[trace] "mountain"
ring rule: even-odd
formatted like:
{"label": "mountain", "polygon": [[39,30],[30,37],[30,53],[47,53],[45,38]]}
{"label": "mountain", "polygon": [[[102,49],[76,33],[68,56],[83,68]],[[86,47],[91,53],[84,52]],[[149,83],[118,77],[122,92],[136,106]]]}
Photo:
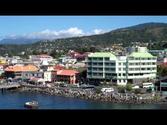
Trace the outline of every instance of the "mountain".
{"label": "mountain", "polygon": [[27,38],[21,37],[23,38],[6,38],[1,40],[0,43],[1,44],[31,44],[36,42],[42,39],[33,39]]}
{"label": "mountain", "polygon": [[[50,53],[53,51],[67,51],[70,49],[86,51],[90,51],[92,48],[97,49],[103,47],[109,47],[113,45],[115,43],[122,43],[124,47],[129,46],[130,46],[135,42],[146,43],[146,42],[150,44],[151,49],[162,49],[166,47],[167,45],[167,23],[156,23],[150,22],[152,23],[146,23],[133,26],[129,27],[122,28],[111,31],[103,34],[87,36],[79,37],[68,38],[52,40],[41,40],[37,42],[27,45],[20,45],[17,50],[15,49],[11,51],[12,46],[13,45],[6,47],[6,52],[9,51],[12,53],[14,53],[14,51],[20,52],[24,50],[28,54],[30,54],[34,52],[45,52]],[[0,48],[1,54],[5,51],[2,51],[4,46],[2,45],[1,44]]]}

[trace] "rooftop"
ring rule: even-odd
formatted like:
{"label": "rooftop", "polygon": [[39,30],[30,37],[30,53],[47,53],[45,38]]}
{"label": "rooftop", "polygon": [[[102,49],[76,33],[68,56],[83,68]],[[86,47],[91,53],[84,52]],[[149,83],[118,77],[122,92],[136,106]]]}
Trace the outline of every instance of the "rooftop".
{"label": "rooftop", "polygon": [[147,58],[156,57],[147,52],[133,52],[128,56],[133,57],[140,57]]}
{"label": "rooftop", "polygon": [[62,69],[64,70],[59,70],[57,71],[57,75],[68,76],[72,76],[78,73],[80,73],[74,70],[70,70]]}
{"label": "rooftop", "polygon": [[92,53],[87,56],[89,57],[110,57],[116,59],[116,56],[110,52],[94,52],[96,53]]}
{"label": "rooftop", "polygon": [[7,66],[9,67],[5,68],[5,71],[14,72],[20,72],[33,71],[38,71],[39,69],[34,65],[28,65],[24,66],[20,65],[16,65],[12,66]]}

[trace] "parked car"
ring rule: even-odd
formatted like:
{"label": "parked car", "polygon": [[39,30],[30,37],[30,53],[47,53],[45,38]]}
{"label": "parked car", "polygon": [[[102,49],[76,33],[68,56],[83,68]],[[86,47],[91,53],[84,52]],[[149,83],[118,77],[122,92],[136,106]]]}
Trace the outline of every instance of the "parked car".
{"label": "parked car", "polygon": [[102,88],[101,91],[104,92],[113,92],[114,90],[114,89],[110,87],[111,88]]}

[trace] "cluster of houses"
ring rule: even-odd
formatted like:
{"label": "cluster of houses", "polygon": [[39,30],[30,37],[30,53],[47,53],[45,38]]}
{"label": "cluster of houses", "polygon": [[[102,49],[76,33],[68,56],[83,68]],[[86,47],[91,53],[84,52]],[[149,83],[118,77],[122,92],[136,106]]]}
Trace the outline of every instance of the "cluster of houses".
{"label": "cluster of houses", "polygon": [[[0,60],[0,76],[7,79],[18,80],[27,80],[31,82],[38,83],[42,83],[59,82],[63,82],[71,84],[75,84],[78,83],[78,79],[79,73],[76,69],[81,67],[85,67],[86,66],[84,61],[87,55],[84,53],[85,54],[80,54],[74,51],[69,51],[69,53],[67,55],[63,56],[58,59],[54,59],[54,58],[46,54],[36,55],[31,55],[30,54],[29,59],[22,59],[18,56],[15,56],[11,58],[7,57],[1,57]],[[74,68],[75,66],[75,70]]]}
{"label": "cluster of houses", "polygon": [[87,73],[86,79],[92,81],[102,81],[106,80],[112,83],[115,83],[119,85],[125,85],[128,83],[141,83],[145,80],[150,79],[155,79],[157,72],[157,56],[152,55],[146,47],[139,47],[137,46],[133,47],[124,49],[124,54],[116,54],[112,52],[106,51],[108,52],[98,52],[90,53],[86,52],[82,54],[71,50],[65,55],[57,59],[45,54],[37,55],[30,55],[28,60],[24,60],[16,56],[12,58],[2,57],[0,59],[0,74],[3,74],[7,78],[26,80],[33,82],[45,83],[56,82],[63,82],[71,84],[75,84],[78,83],[80,73],[76,69],[81,67],[86,69]]}

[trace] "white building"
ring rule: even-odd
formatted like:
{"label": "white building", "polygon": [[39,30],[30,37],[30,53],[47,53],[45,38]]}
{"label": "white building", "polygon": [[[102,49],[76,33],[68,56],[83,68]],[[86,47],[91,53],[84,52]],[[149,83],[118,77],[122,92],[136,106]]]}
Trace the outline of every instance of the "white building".
{"label": "white building", "polygon": [[77,59],[74,59],[68,56],[63,56],[65,57],[62,57],[59,59],[61,63],[65,64],[66,63],[75,64],[77,61]]}
{"label": "white building", "polygon": [[53,60],[53,57],[46,54],[42,54],[40,55],[31,55],[30,54],[29,59],[34,62],[39,62],[40,63],[44,61],[45,62],[49,62]]}
{"label": "white building", "polygon": [[156,64],[157,58],[149,53],[147,52],[147,48],[143,47],[138,47],[135,49],[129,54],[125,56],[116,56],[113,54],[109,52],[102,52],[90,53],[92,54],[88,55],[87,62],[87,78],[91,80],[107,80],[111,81],[120,85],[126,85],[128,82],[133,83],[139,83],[146,79],[152,79],[156,78],[157,67]]}

